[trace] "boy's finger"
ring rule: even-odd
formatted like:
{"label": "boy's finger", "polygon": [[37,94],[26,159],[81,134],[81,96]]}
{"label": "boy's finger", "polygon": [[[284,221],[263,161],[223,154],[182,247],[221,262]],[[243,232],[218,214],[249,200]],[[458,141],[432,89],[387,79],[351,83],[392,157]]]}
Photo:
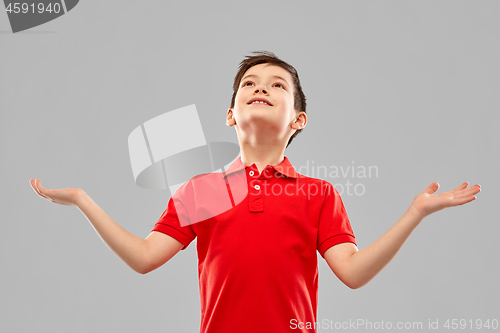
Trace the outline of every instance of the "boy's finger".
{"label": "boy's finger", "polygon": [[470,202],[476,200],[476,196],[472,195],[474,196],[469,196],[465,198],[461,199],[460,203],[457,205],[462,205]]}
{"label": "boy's finger", "polygon": [[44,190],[42,186],[41,185],[40,180],[38,179],[36,179],[35,182],[35,187],[37,191],[38,194],[42,197],[49,200],[51,199],[41,191]]}
{"label": "boy's finger", "polygon": [[456,198],[460,198],[469,197],[478,193],[481,191],[480,188],[476,187],[471,187],[461,191],[456,194],[455,195]]}
{"label": "boy's finger", "polygon": [[464,189],[465,187],[466,189],[469,184],[469,182],[465,182],[462,184],[453,191],[458,191]]}
{"label": "boy's finger", "polygon": [[459,193],[465,189],[466,189],[469,184],[469,182],[465,182],[463,183],[458,187],[448,192],[451,193],[455,195]]}
{"label": "boy's finger", "polygon": [[41,195],[40,192],[36,186],[36,180],[33,180],[33,182],[30,178],[30,184],[33,190],[39,195]]}

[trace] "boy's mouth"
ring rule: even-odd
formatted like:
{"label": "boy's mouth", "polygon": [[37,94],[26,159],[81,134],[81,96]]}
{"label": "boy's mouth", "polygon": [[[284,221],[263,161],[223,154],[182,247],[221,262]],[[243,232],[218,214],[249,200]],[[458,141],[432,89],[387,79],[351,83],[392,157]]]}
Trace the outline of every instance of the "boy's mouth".
{"label": "boy's mouth", "polygon": [[267,99],[261,98],[253,98],[246,104],[250,105],[252,104],[256,104],[263,105],[272,106],[272,105]]}

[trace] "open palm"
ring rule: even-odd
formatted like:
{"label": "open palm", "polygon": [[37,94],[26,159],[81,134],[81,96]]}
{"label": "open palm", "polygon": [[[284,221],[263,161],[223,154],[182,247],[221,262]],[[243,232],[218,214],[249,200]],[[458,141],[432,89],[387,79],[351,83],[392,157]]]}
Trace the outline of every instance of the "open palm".
{"label": "open palm", "polygon": [[82,189],[73,188],[57,189],[47,189],[43,188],[39,179],[30,179],[30,184],[35,192],[41,197],[50,201],[61,205],[76,206],[77,201],[78,197],[82,195],[83,191]]}
{"label": "open palm", "polygon": [[477,184],[468,188],[469,183],[465,182],[461,185],[453,190],[438,194],[434,194],[439,188],[439,183],[435,182],[431,184],[422,192],[415,197],[412,203],[423,216],[424,217],[445,208],[464,204],[472,201],[476,199],[475,195],[481,191],[481,186]]}

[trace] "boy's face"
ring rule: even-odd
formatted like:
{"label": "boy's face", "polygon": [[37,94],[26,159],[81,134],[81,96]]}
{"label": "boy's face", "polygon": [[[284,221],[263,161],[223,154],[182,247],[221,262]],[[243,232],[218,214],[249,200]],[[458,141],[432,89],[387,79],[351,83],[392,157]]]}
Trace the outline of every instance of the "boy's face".
{"label": "boy's face", "polygon": [[[267,143],[283,142],[285,146],[290,137],[295,131],[304,127],[307,121],[305,112],[299,112],[294,109],[294,86],[292,77],[288,71],[278,66],[267,63],[252,66],[243,76],[236,95],[234,108],[228,109],[226,125],[235,126],[240,140],[256,142]],[[255,99],[262,99],[268,102],[269,104],[251,102]]]}

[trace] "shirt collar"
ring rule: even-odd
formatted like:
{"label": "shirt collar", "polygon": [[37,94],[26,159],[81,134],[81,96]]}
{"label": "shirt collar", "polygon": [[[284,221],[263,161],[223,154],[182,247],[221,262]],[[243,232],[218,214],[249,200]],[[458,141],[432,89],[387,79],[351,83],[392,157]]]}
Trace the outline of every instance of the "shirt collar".
{"label": "shirt collar", "polygon": [[[270,166],[277,171],[286,176],[292,178],[299,178],[298,174],[286,156],[284,156],[284,159],[280,164],[275,166]],[[251,166],[245,166],[241,160],[241,155],[231,165],[225,173],[224,179],[230,174],[252,166],[256,167],[254,162]]]}

